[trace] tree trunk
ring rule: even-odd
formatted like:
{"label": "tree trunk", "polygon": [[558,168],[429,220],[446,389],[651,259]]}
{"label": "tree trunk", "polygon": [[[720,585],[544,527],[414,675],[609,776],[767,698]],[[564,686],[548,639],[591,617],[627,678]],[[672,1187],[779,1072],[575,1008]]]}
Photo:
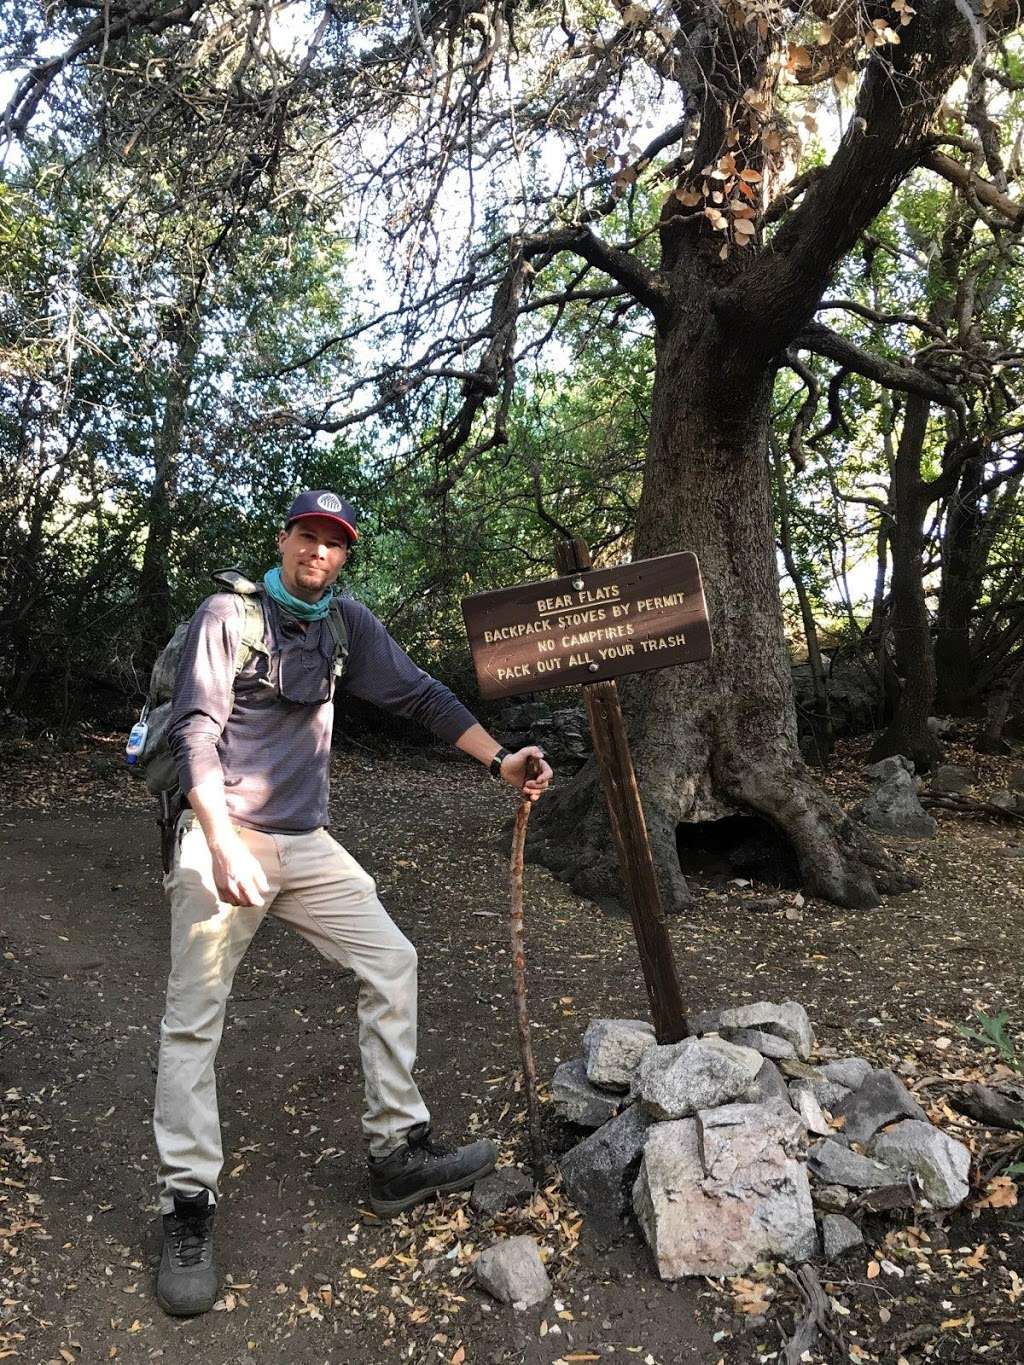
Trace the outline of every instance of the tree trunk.
{"label": "tree trunk", "polygon": [[[690,314],[658,339],[650,437],[633,555],[640,559],[682,550],[695,550],[701,566],[715,650],[711,661],[637,674],[623,680],[623,703],[665,907],[678,910],[690,901],[676,843],[681,827],[741,814],[782,836],[807,891],[848,907],[877,905],[879,892],[906,889],[911,883],[872,839],[820,790],[798,752],[789,662],[783,636],[772,520],[768,450],[770,371],[746,369],[732,346],[723,344],[714,321]],[[545,799],[531,828],[530,854],[595,899],[622,899],[592,761],[574,782]]]}
{"label": "tree trunk", "polygon": [[893,483],[894,523],[891,533],[892,557],[891,609],[893,618],[896,669],[900,679],[900,696],[894,718],[870,751],[872,760],[899,753],[912,759],[918,771],[928,771],[941,756],[941,748],[927,724],[935,699],[935,668],[923,578],[924,522],[929,497],[921,477],[921,462],[929,415],[929,400],[917,394],[908,394]]}
{"label": "tree trunk", "polygon": [[811,673],[814,703],[810,719],[811,733],[810,738],[816,763],[823,767],[827,766],[834,745],[828,688],[811,602],[804,579],[794,556],[790,526],[790,508],[784,456],[773,440],[772,452],[779,519],[779,543],[785,565],[797,595],[808,655],[808,665]]}
{"label": "tree trunk", "polygon": [[139,637],[142,669],[146,673],[174,630],[169,564],[169,556],[173,531],[173,504],[181,442],[200,338],[196,302],[187,311],[183,310],[174,326],[175,355],[167,374],[163,414],[154,452],[154,477],[148,501],[148,532],[139,579]]}
{"label": "tree trunk", "polygon": [[977,543],[981,520],[978,489],[983,473],[983,461],[971,460],[966,462],[949,505],[942,545],[942,571],[938,602],[935,653],[937,709],[949,714],[964,715],[970,711],[975,691],[975,674],[971,637],[972,612],[977,604],[982,578],[977,566]]}

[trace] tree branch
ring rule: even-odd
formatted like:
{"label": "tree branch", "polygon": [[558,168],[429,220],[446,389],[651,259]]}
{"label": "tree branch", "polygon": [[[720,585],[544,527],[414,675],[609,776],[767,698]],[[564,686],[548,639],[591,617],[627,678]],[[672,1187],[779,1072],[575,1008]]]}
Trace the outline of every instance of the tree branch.
{"label": "tree branch", "polygon": [[889,361],[864,349],[820,324],[811,323],[794,339],[793,348],[806,349],[836,361],[845,369],[857,372],[889,389],[917,394],[954,411],[962,423],[966,411],[963,398],[923,371],[910,366]]}
{"label": "tree branch", "polygon": [[921,159],[921,165],[941,176],[967,195],[999,213],[1006,218],[1014,229],[1020,229],[1024,224],[1024,204],[1017,203],[990,182],[977,175],[973,170],[932,147]]}

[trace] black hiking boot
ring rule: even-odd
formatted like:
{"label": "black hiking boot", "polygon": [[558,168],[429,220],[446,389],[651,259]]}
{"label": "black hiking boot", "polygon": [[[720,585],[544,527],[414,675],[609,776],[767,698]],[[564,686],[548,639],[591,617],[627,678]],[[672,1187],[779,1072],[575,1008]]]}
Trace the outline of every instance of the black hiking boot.
{"label": "black hiking boot", "polygon": [[194,1196],[174,1194],[174,1211],[163,1216],[164,1245],[156,1285],[157,1302],[166,1313],[176,1316],[190,1316],[204,1313],[212,1308],[217,1296],[219,1277],[214,1257],[213,1231],[215,1210],[209,1191],[204,1189]]}
{"label": "black hiking boot", "polygon": [[454,1192],[468,1188],[494,1168],[497,1153],[494,1144],[484,1138],[459,1148],[432,1141],[429,1124],[421,1123],[410,1130],[402,1146],[381,1159],[369,1158],[370,1205],[377,1214],[395,1214],[425,1200],[438,1193]]}

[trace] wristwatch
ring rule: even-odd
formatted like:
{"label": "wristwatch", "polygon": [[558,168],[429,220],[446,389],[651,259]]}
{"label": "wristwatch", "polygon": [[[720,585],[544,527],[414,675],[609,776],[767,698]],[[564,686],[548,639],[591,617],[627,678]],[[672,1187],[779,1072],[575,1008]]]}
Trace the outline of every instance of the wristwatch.
{"label": "wristwatch", "polygon": [[497,779],[501,779],[501,766],[504,759],[509,756],[510,751],[501,746],[490,762],[489,767],[489,771],[492,776]]}

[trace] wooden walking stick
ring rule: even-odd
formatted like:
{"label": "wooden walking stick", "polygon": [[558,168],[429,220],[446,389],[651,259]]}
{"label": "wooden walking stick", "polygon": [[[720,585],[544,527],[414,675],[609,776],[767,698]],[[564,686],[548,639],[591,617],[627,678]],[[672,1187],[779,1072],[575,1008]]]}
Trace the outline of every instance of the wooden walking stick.
{"label": "wooden walking stick", "polygon": [[[540,1184],[546,1177],[536,1070],[533,1054],[526,996],[527,992],[524,949],[523,872],[525,838],[532,802],[525,796],[517,810],[512,845],[510,873],[511,895],[510,929],[512,953],[513,993],[527,1107],[528,1127],[532,1171],[535,1183]],[[530,780],[540,773],[540,764],[532,754],[527,760],[526,779]]]}

